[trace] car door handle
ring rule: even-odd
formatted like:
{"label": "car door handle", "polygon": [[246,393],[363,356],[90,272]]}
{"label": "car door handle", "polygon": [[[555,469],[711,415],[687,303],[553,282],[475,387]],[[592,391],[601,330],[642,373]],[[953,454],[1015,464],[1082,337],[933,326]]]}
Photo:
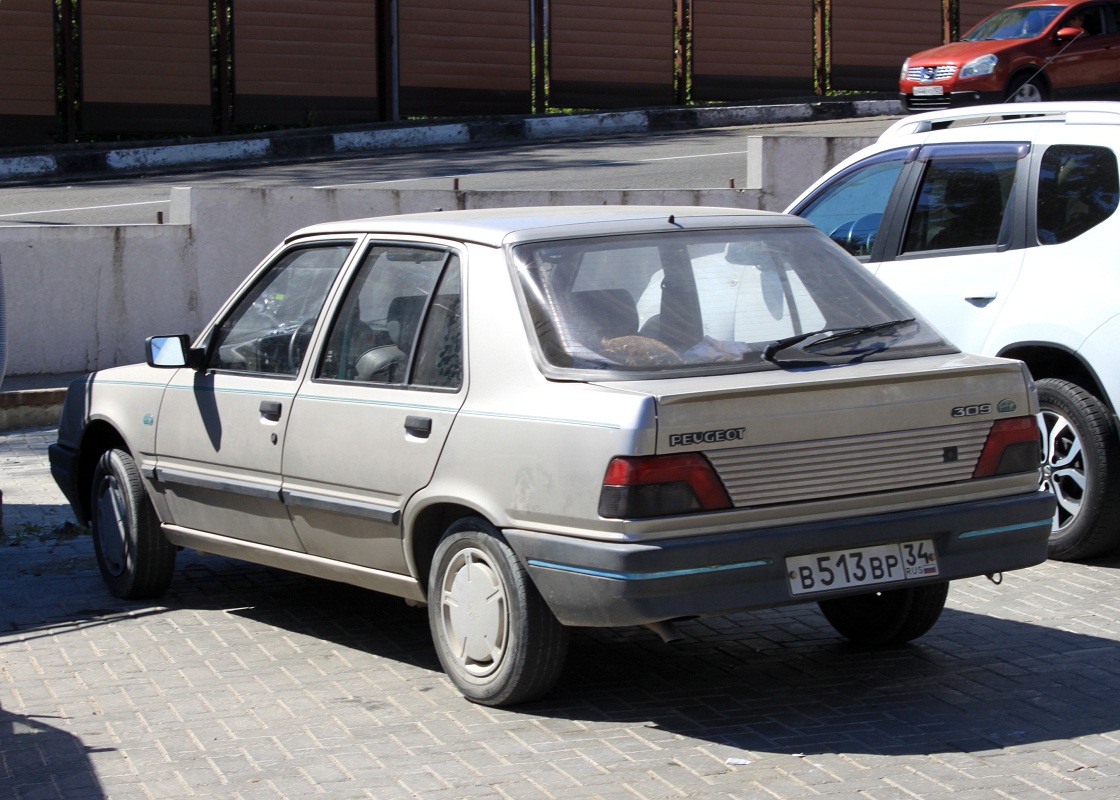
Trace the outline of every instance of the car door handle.
{"label": "car door handle", "polygon": [[277,401],[261,401],[259,409],[262,418],[271,422],[279,421],[282,411],[282,404]]}
{"label": "car door handle", "polygon": [[998,293],[997,291],[981,291],[967,294],[964,299],[971,304],[979,307],[983,307],[994,301]]}
{"label": "car door handle", "polygon": [[429,418],[414,416],[407,416],[404,425],[406,432],[419,438],[427,438],[430,436],[432,427],[432,420]]}

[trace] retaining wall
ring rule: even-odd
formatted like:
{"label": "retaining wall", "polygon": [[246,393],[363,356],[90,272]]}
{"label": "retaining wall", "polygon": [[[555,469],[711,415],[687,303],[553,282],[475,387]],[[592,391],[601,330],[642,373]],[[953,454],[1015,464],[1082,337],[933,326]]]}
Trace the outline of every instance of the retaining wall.
{"label": "retaining wall", "polygon": [[748,137],[747,186],[721,189],[620,191],[500,192],[399,190],[353,187],[334,189],[290,188],[174,188],[168,224],[117,226],[38,226],[0,227],[0,262],[7,296],[8,375],[18,376],[88,371],[142,360],[144,338],[154,334],[198,332],[238,284],[287,234],[302,226],[326,221],[441,209],[588,204],[704,205],[781,210],[816,177],[839,160],[873,140],[860,137]]}

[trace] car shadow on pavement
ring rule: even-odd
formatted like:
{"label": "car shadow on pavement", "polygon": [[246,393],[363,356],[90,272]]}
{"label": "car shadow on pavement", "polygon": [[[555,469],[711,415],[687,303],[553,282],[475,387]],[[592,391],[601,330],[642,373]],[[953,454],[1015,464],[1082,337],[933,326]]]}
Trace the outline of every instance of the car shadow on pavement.
{"label": "car shadow on pavement", "polygon": [[[1002,747],[1115,731],[1120,717],[1120,670],[1116,666],[1117,643],[1114,639],[949,607],[932,631],[914,643],[882,649],[847,644],[828,624],[813,604],[691,621],[680,626],[686,640],[668,645],[646,628],[574,630],[568,663],[557,687],[543,700],[501,712],[599,723],[644,724],[666,732],[747,751],[795,754],[854,752],[885,755],[988,751]],[[449,694],[446,702],[463,702],[442,673],[431,645],[425,609],[408,607],[400,600],[350,587],[228,561],[210,578],[212,568],[200,562],[185,574],[210,601],[246,604],[237,613],[267,624],[419,668],[429,689]],[[1000,588],[976,578],[976,592],[999,598]],[[1120,619],[1111,628],[1120,639]],[[179,591],[178,602],[192,600]]]}
{"label": "car shadow on pavement", "polygon": [[[954,583],[947,610],[932,631],[912,644],[874,649],[845,643],[812,604],[690,621],[679,626],[686,639],[669,645],[645,628],[574,630],[567,667],[554,691],[541,701],[492,713],[499,719],[542,718],[634,727],[710,743],[746,754],[862,753],[876,755],[989,752],[1012,746],[1114,732],[1120,725],[1120,671],[1116,657],[1120,626],[1110,568],[1093,575],[1067,565],[1042,565],[1034,577],[997,588],[981,578]],[[92,562],[37,576],[38,591],[53,598],[49,605],[26,603],[11,611],[11,629],[26,642],[65,624],[87,630],[127,618],[132,625],[170,615],[164,647],[171,652],[182,623],[225,626],[218,654],[242,647],[242,655],[269,648],[299,648],[301,663],[315,653],[328,660],[341,651],[352,665],[331,676],[369,710],[386,705],[386,692],[399,691],[405,704],[422,693],[443,710],[464,703],[440,669],[429,635],[426,610],[385,595],[242,562],[183,551],[169,594],[149,604],[115,600],[104,590]],[[1084,582],[1090,595],[1059,612],[1046,609],[1048,591],[1063,592],[1054,576],[1068,583]],[[362,678],[379,671],[392,674],[384,680]],[[1116,560],[1095,563],[1092,568],[1120,566]],[[44,581],[55,579],[60,590],[53,593]],[[261,669],[277,668],[266,659]],[[1,602],[10,588],[0,588]]]}
{"label": "car shadow on pavement", "polygon": [[914,643],[884,648],[861,647],[842,640],[812,608],[768,611],[720,618],[717,633],[693,622],[697,639],[666,645],[640,631],[590,632],[576,641],[563,680],[551,696],[532,708],[534,714],[591,721],[629,723],[646,719],[649,727],[746,751],[789,754],[850,753],[889,755],[987,751],[1003,747],[1114,731],[1120,718],[1120,673],[1116,668],[1116,641],[963,611],[947,610],[934,630]]}
{"label": "car shadow on pavement", "polygon": [[42,721],[50,718],[16,715],[0,707],[0,764],[4,765],[0,773],[0,797],[10,798],[53,797],[78,797],[88,800],[105,796],[89,758],[90,749],[77,737]]}

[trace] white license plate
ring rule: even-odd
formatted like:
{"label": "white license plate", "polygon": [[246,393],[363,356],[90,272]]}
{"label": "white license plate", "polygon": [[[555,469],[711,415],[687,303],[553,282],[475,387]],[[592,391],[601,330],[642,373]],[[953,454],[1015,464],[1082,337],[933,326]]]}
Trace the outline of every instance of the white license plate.
{"label": "white license plate", "polygon": [[916,541],[818,553],[787,558],[786,563],[790,588],[793,596],[856,586],[871,585],[939,575],[935,549],[931,540]]}
{"label": "white license plate", "polygon": [[931,85],[929,86],[917,86],[913,87],[913,96],[941,96],[944,92],[944,87],[940,85]]}

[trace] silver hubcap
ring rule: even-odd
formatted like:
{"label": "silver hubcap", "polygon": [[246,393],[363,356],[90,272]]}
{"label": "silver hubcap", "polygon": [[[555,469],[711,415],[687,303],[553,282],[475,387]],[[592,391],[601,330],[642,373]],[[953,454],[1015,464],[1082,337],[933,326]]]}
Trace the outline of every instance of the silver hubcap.
{"label": "silver hubcap", "polygon": [[1081,439],[1073,425],[1063,416],[1053,411],[1043,411],[1045,426],[1042,488],[1053,492],[1058,502],[1053,525],[1055,531],[1070,525],[1080,512],[1086,486],[1085,465]]}
{"label": "silver hubcap", "polygon": [[1017,89],[1009,99],[1009,102],[1040,102],[1042,98],[1040,90],[1033,84],[1027,83]]}
{"label": "silver hubcap", "polygon": [[104,567],[112,575],[117,576],[123,573],[125,565],[125,559],[127,524],[125,505],[118,481],[115,476],[108,476],[103,480],[99,489],[97,501],[97,520],[96,533]]}
{"label": "silver hubcap", "polygon": [[501,664],[508,642],[508,598],[500,576],[485,552],[476,548],[465,548],[455,554],[444,575],[440,596],[441,612],[448,645],[453,655],[467,672],[476,677],[484,677],[493,673]]}

